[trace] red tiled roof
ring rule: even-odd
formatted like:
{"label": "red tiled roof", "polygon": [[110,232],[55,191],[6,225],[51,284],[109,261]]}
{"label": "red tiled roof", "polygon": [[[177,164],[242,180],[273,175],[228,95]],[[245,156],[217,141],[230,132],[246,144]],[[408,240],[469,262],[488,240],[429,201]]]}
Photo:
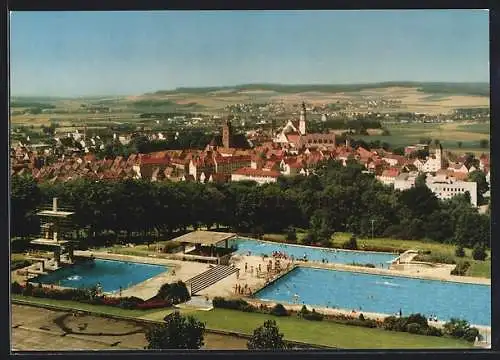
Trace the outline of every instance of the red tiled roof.
{"label": "red tiled roof", "polygon": [[293,162],[295,163],[290,163],[287,165],[291,168],[300,169],[304,167],[301,163],[297,162]]}
{"label": "red tiled roof", "polygon": [[271,170],[269,171],[257,169],[253,169],[248,167],[243,167],[233,172],[233,174],[249,176],[250,177],[274,177],[276,178],[280,176],[280,173],[276,171]]}
{"label": "red tiled roof", "polygon": [[387,177],[394,177],[398,176],[400,172],[399,169],[391,168],[389,169],[387,169],[382,172],[382,176]]}
{"label": "red tiled roof", "polygon": [[152,165],[167,165],[171,162],[169,158],[156,158],[146,157],[142,157],[140,161],[141,165],[147,165],[145,164]]}
{"label": "red tiled roof", "polygon": [[286,135],[287,141],[294,144],[298,144],[300,140],[300,134],[290,133]]}

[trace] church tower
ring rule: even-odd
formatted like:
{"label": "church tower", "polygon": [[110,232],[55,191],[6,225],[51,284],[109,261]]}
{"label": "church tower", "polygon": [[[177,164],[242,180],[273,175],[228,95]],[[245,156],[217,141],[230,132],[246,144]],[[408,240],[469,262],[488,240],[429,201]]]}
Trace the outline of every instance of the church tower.
{"label": "church tower", "polygon": [[228,119],[223,127],[222,135],[222,139],[223,147],[227,148],[231,148],[232,146],[232,126],[230,120]]}
{"label": "church tower", "polygon": [[304,101],[302,104],[302,108],[300,114],[299,127],[299,131],[300,135],[306,135],[306,109]]}
{"label": "church tower", "polygon": [[439,169],[441,169],[443,168],[442,147],[440,143],[438,145],[437,143],[435,150],[435,154],[436,164]]}

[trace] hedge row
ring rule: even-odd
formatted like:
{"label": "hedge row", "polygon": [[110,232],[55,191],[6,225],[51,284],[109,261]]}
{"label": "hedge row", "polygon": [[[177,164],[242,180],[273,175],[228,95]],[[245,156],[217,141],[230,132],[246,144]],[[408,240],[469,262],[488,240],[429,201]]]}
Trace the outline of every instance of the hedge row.
{"label": "hedge row", "polygon": [[98,295],[94,289],[57,289],[44,287],[40,284],[36,287],[29,283],[25,286],[21,285],[14,281],[11,288],[12,293],[27,296],[60,300],[68,300],[97,305],[104,305],[118,307],[125,309],[147,309],[171,307],[173,302],[168,299],[163,299],[156,297],[145,301],[142,299],[135,297],[124,297],[114,298]]}
{"label": "hedge row", "polygon": [[283,305],[279,303],[272,307],[262,304],[258,307],[250,304],[246,301],[242,299],[225,299],[221,297],[215,297],[212,305],[216,308],[223,308],[242,311],[269,314],[276,316],[288,316],[295,315],[306,320],[315,321],[319,321],[326,320],[349,325],[373,328],[379,328],[391,331],[405,332],[416,334],[441,337],[445,334],[452,337],[463,339],[469,341],[474,341],[476,337],[480,337],[478,330],[470,327],[466,321],[452,319],[449,323],[445,324],[445,331],[429,325],[426,317],[420,314],[412,314],[407,317],[398,317],[392,316],[386,317],[383,321],[370,319],[366,319],[361,312],[358,317],[350,315],[339,314],[331,315],[326,315],[316,312],[315,309],[310,310],[304,305],[299,312],[289,311]]}

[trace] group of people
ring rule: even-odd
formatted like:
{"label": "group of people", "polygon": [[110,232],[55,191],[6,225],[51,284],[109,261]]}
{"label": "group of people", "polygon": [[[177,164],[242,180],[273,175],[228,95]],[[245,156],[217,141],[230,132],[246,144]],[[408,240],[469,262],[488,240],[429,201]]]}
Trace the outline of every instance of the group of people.
{"label": "group of people", "polygon": [[235,290],[235,294],[246,295],[250,295],[252,294],[251,289],[246,283],[244,286],[239,285],[241,284],[236,284],[234,290]]}
{"label": "group of people", "polygon": [[272,256],[276,259],[289,259],[289,257],[285,252],[277,251],[273,251]]}

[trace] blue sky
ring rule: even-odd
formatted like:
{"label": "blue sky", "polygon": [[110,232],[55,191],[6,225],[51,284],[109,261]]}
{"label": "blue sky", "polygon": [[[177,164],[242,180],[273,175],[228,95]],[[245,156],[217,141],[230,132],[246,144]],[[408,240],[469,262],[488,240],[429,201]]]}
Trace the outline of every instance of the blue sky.
{"label": "blue sky", "polygon": [[214,11],[84,12],[12,12],[10,18],[11,24],[10,61],[12,95],[32,95],[63,96],[136,94],[185,86],[223,86],[248,83],[317,84],[366,83],[384,81],[404,81],[489,82],[489,35],[488,12],[480,10],[374,11]]}

